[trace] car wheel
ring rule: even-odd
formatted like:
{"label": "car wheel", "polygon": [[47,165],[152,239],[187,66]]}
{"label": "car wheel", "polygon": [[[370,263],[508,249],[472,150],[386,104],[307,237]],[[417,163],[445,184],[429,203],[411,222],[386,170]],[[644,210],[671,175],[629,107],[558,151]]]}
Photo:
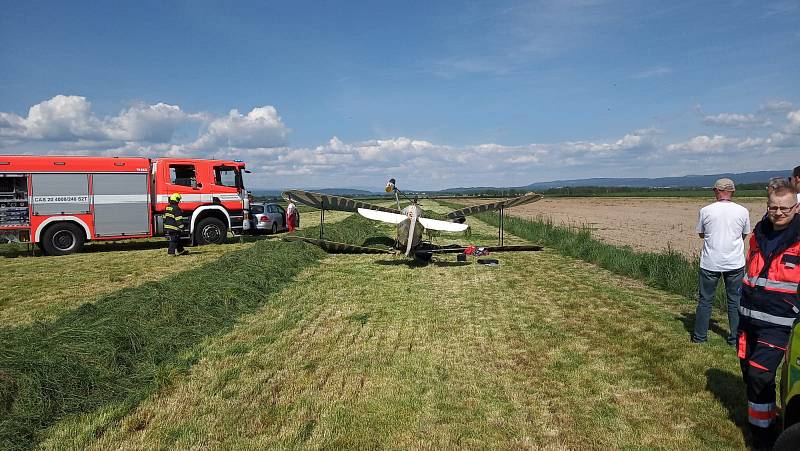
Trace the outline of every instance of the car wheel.
{"label": "car wheel", "polygon": [[778,438],[773,448],[773,451],[788,451],[797,450],[800,443],[800,423],[796,423],[783,431]]}
{"label": "car wheel", "polygon": [[278,232],[278,226],[277,222],[273,222],[272,229],[272,234],[277,234]]}
{"label": "car wheel", "polygon": [[194,242],[199,245],[214,244],[222,244],[226,242],[227,238],[227,231],[224,222],[214,217],[208,217],[199,221],[194,232]]}
{"label": "car wheel", "polygon": [[49,226],[45,231],[42,237],[41,246],[46,255],[65,255],[74,253],[80,251],[85,241],[84,231],[76,224],[69,222],[61,222]]}

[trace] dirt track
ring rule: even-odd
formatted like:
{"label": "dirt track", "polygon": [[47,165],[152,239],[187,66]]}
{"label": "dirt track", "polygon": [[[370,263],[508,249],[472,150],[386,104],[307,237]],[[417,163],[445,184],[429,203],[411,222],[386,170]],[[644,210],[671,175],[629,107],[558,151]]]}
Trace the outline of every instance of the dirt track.
{"label": "dirt track", "polygon": [[[549,217],[556,225],[588,226],[596,238],[609,243],[619,245],[627,245],[638,250],[663,250],[670,247],[689,257],[698,256],[703,243],[695,232],[699,209],[714,201],[712,196],[707,199],[686,198],[546,198],[538,202],[508,210],[509,214],[526,218]],[[766,211],[765,199],[755,198],[733,199],[748,209],[753,227]]]}

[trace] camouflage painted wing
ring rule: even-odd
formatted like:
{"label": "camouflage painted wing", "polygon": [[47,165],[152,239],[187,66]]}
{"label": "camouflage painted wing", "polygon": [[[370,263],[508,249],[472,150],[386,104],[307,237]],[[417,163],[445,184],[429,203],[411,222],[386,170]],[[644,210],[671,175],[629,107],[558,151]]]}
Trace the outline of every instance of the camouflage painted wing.
{"label": "camouflage painted wing", "polygon": [[538,201],[544,197],[540,194],[534,193],[528,193],[522,196],[484,204],[472,206],[453,211],[447,214],[446,217],[451,220],[458,220],[468,215],[476,214],[491,211],[497,210],[501,208],[508,208]]}
{"label": "camouflage painted wing", "polygon": [[390,250],[363,246],[358,246],[350,244],[304,237],[298,236],[290,236],[282,238],[287,241],[303,241],[317,246],[329,253],[338,254],[391,254],[395,252]]}
{"label": "camouflage painted wing", "polygon": [[393,213],[402,214],[398,209],[383,207],[343,197],[299,190],[288,190],[282,193],[283,198],[287,200],[290,196],[292,200],[317,209],[357,212],[358,208],[362,208]]}

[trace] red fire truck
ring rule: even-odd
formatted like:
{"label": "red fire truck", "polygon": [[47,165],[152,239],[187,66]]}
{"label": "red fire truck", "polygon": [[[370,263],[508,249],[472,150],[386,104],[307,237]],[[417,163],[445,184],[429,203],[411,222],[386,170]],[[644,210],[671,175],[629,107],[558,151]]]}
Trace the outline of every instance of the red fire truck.
{"label": "red fire truck", "polygon": [[0,242],[36,243],[47,255],[62,255],[80,251],[85,242],[91,240],[114,240],[163,236],[163,214],[170,195],[177,192],[182,195],[181,207],[188,219],[187,237],[194,244],[223,243],[231,231],[235,236],[249,230],[249,200],[243,184],[244,162],[238,161],[166,158],[161,159],[106,157],[0,156]]}

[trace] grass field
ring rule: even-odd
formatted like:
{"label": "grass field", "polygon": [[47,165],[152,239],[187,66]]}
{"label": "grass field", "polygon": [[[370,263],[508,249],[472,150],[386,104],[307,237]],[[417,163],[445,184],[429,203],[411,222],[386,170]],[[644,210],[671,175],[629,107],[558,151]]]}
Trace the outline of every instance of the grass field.
{"label": "grass field", "polygon": [[[46,448],[83,447],[100,449],[203,448],[250,449],[264,447],[313,448],[562,448],[567,449],[652,448],[675,449],[743,449],[746,405],[734,350],[725,346],[718,326],[706,346],[689,345],[687,329],[693,321],[694,304],[683,298],[549,250],[535,253],[498,254],[500,267],[456,263],[450,258],[422,267],[397,257],[356,255],[320,256],[319,263],[276,262],[295,269],[276,279],[269,253],[307,252],[300,243],[276,250],[282,243],[266,240],[213,250],[225,254],[172,273],[182,281],[178,292],[195,293],[196,286],[213,287],[223,275],[257,280],[262,297],[239,308],[214,310],[239,292],[234,283],[225,297],[210,288],[201,304],[215,313],[200,324],[209,324],[148,371],[139,371],[131,382],[136,396],[110,396],[79,411],[58,413],[51,421],[32,426],[30,443]],[[0,371],[19,375],[45,361],[7,352],[20,349],[19,332],[53,338],[50,332],[81,320],[80,310],[69,310],[85,301],[102,308],[129,299],[143,301],[157,283],[130,280],[125,291],[78,296],[35,327],[25,322],[0,330]],[[22,399],[6,402],[0,385],[0,441],[19,431],[19,423],[11,423]],[[354,218],[326,227],[326,236],[357,238],[353,230],[374,233],[376,227]],[[109,258],[101,265],[114,266],[113,258],[148,259],[149,249],[85,254],[87,269],[92,258]],[[473,219],[469,242],[494,243],[496,229]],[[60,258],[16,258],[2,263],[19,271],[31,262],[64,261]],[[119,322],[140,317],[127,310],[115,310],[105,321]],[[29,318],[50,308],[44,299],[24,308]],[[61,272],[48,280],[81,278],[77,271]],[[0,310],[13,309],[18,299],[11,295]],[[192,322],[166,321],[175,328],[190,327]],[[153,362],[130,350],[136,363]],[[7,371],[11,361],[20,362],[18,373]],[[66,352],[55,339],[52,352]],[[507,235],[509,245],[524,240]],[[254,259],[250,268],[239,264]],[[47,287],[47,277],[36,283]]]}

